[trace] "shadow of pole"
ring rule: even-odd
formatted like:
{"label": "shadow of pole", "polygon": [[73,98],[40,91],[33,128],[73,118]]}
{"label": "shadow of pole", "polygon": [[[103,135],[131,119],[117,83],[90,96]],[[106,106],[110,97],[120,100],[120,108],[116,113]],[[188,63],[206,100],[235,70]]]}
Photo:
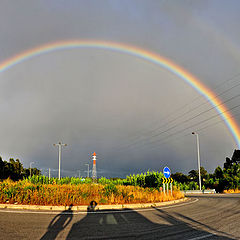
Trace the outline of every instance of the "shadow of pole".
{"label": "shadow of pole", "polygon": [[41,238],[41,240],[53,240],[57,238],[58,234],[66,228],[66,227],[71,221],[73,217],[72,205],[70,205],[68,209],[55,216],[50,223],[47,231]]}
{"label": "shadow of pole", "polygon": [[[155,207],[151,207],[153,208],[160,213],[158,216],[162,218],[168,222],[173,225],[182,225],[183,230],[184,228],[188,229],[191,228],[196,230],[200,227],[202,227],[209,230],[209,232],[205,230],[206,234],[209,233],[209,234],[214,233],[213,235],[217,236],[221,236],[221,239],[234,239],[231,235],[214,229],[207,225],[199,222],[191,218],[178,213],[176,213],[174,214],[182,219],[177,218],[163,210]],[[229,236],[227,237],[223,237],[223,235]],[[196,226],[197,226],[199,227],[197,228]],[[184,219],[185,221],[182,220]],[[203,231],[202,229],[201,231]]]}

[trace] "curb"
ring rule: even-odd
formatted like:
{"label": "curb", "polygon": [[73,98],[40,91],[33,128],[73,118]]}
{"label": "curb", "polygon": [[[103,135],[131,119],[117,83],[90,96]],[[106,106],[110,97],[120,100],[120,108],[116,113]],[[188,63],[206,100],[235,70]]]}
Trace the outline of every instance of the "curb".
{"label": "curb", "polygon": [[[157,207],[169,205],[187,201],[189,199],[185,197],[184,198],[176,200],[164,202],[152,203],[132,204],[128,204],[108,205],[98,205],[97,209],[95,210],[113,210],[113,209],[117,210],[127,209],[125,208],[133,209],[146,208],[153,207]],[[69,210],[69,206],[51,206],[31,205],[27,205],[7,204],[0,204],[0,209],[15,209],[34,210],[47,210],[62,211]],[[87,205],[83,205],[79,206],[73,206],[70,210],[77,211],[87,211]]]}

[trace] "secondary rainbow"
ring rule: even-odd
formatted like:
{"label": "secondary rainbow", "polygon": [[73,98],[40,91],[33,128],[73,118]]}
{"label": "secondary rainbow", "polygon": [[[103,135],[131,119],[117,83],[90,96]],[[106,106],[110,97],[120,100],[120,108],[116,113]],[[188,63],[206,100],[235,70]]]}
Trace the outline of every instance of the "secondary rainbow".
{"label": "secondary rainbow", "polygon": [[148,61],[158,65],[168,70],[176,75],[182,79],[189,84],[207,99],[214,106],[221,117],[224,121],[232,135],[239,149],[240,147],[240,129],[237,123],[228,110],[214,92],[209,89],[194,76],[190,73],[178,65],[171,61],[157,54],[150,51],[133,46],[128,45],[120,43],[104,41],[92,40],[70,40],[66,41],[62,41],[51,43],[27,50],[0,63],[0,72],[3,72],[17,64],[30,59],[31,58],[54,51],[78,48],[95,48],[116,51],[134,56]]}

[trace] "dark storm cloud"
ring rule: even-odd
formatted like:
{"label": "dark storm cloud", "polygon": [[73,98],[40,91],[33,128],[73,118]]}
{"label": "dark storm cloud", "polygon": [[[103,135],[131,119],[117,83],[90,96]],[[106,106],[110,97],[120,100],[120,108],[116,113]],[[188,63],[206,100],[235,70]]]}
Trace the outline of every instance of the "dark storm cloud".
{"label": "dark storm cloud", "polygon": [[[34,159],[37,166],[45,171],[49,168],[57,169],[57,150],[52,145],[60,140],[70,145],[63,150],[63,167],[65,175],[74,175],[78,169],[86,169],[85,163],[90,162],[91,152],[96,151],[98,155],[98,166],[101,174],[107,176],[123,176],[129,173],[143,171],[150,169],[160,170],[163,166],[168,165],[175,171],[179,170],[186,171],[196,167],[195,139],[192,135],[184,136],[193,130],[187,128],[178,139],[173,134],[217,113],[212,111],[190,123],[183,123],[156,138],[151,138],[151,131],[182,114],[174,111],[190,103],[185,109],[190,109],[204,101],[201,96],[196,102],[190,102],[200,95],[176,76],[150,63],[127,55],[100,50],[81,50],[61,51],[41,56],[17,65],[0,74],[1,124],[2,128],[1,147],[1,154],[7,157],[12,156],[19,157],[27,164]],[[14,2],[2,1],[0,11],[0,60],[4,61],[8,57],[41,44],[67,39],[101,39],[127,43],[148,49],[171,59],[198,76],[205,84],[214,87],[238,71],[240,51],[236,46],[238,29],[236,18],[240,18],[235,10],[240,6],[236,3],[226,9],[224,3],[204,1],[196,3],[189,1],[174,2],[160,1],[19,1]],[[235,143],[223,123],[201,131],[202,162],[205,167],[212,170],[218,164],[222,164],[226,155],[231,155]],[[186,119],[211,107],[207,104],[185,116]],[[231,28],[222,30],[220,24],[227,18]],[[180,117],[173,124],[179,123],[185,119]],[[157,132],[163,131],[171,126],[166,125]],[[230,84],[222,87],[219,91],[229,88]],[[224,95],[223,100],[228,99],[230,95]],[[237,102],[229,102],[229,108]],[[152,141],[160,141],[153,144],[148,143]],[[200,128],[207,124],[195,127]],[[174,112],[170,117],[165,117]]]}

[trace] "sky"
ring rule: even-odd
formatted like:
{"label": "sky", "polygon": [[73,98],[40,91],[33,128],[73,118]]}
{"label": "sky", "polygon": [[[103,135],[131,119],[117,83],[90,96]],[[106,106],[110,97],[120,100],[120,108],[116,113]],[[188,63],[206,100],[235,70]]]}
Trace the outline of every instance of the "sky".
{"label": "sky", "polygon": [[[11,157],[20,159],[27,168],[32,161],[32,166],[42,170],[42,174],[47,174],[50,167],[53,176],[57,176],[58,166],[58,149],[52,145],[60,141],[69,145],[62,149],[62,176],[78,176],[79,170],[82,177],[86,176],[87,164],[92,165],[91,156],[94,151],[97,155],[97,177],[124,177],[129,174],[144,172],[148,170],[161,171],[167,165],[173,172],[180,171],[186,173],[197,167],[196,137],[191,134],[194,130],[199,134],[201,165],[211,172],[219,165],[223,166],[226,157],[230,157],[237,146],[229,130],[210,103],[198,92],[176,75],[161,67],[145,60],[122,52],[93,48],[75,48],[55,51],[37,56],[16,65],[0,73],[0,155],[5,161]],[[90,1],[71,0],[33,1],[29,0],[15,1],[2,0],[0,10],[0,63],[26,50],[50,43],[72,40],[100,40],[126,44],[150,51],[170,60],[195,76],[205,85],[217,94],[235,118],[236,122],[240,124],[239,92],[240,68],[240,31],[239,27],[240,17],[240,2],[232,0],[191,1],[187,0],[177,1],[134,0]]]}

